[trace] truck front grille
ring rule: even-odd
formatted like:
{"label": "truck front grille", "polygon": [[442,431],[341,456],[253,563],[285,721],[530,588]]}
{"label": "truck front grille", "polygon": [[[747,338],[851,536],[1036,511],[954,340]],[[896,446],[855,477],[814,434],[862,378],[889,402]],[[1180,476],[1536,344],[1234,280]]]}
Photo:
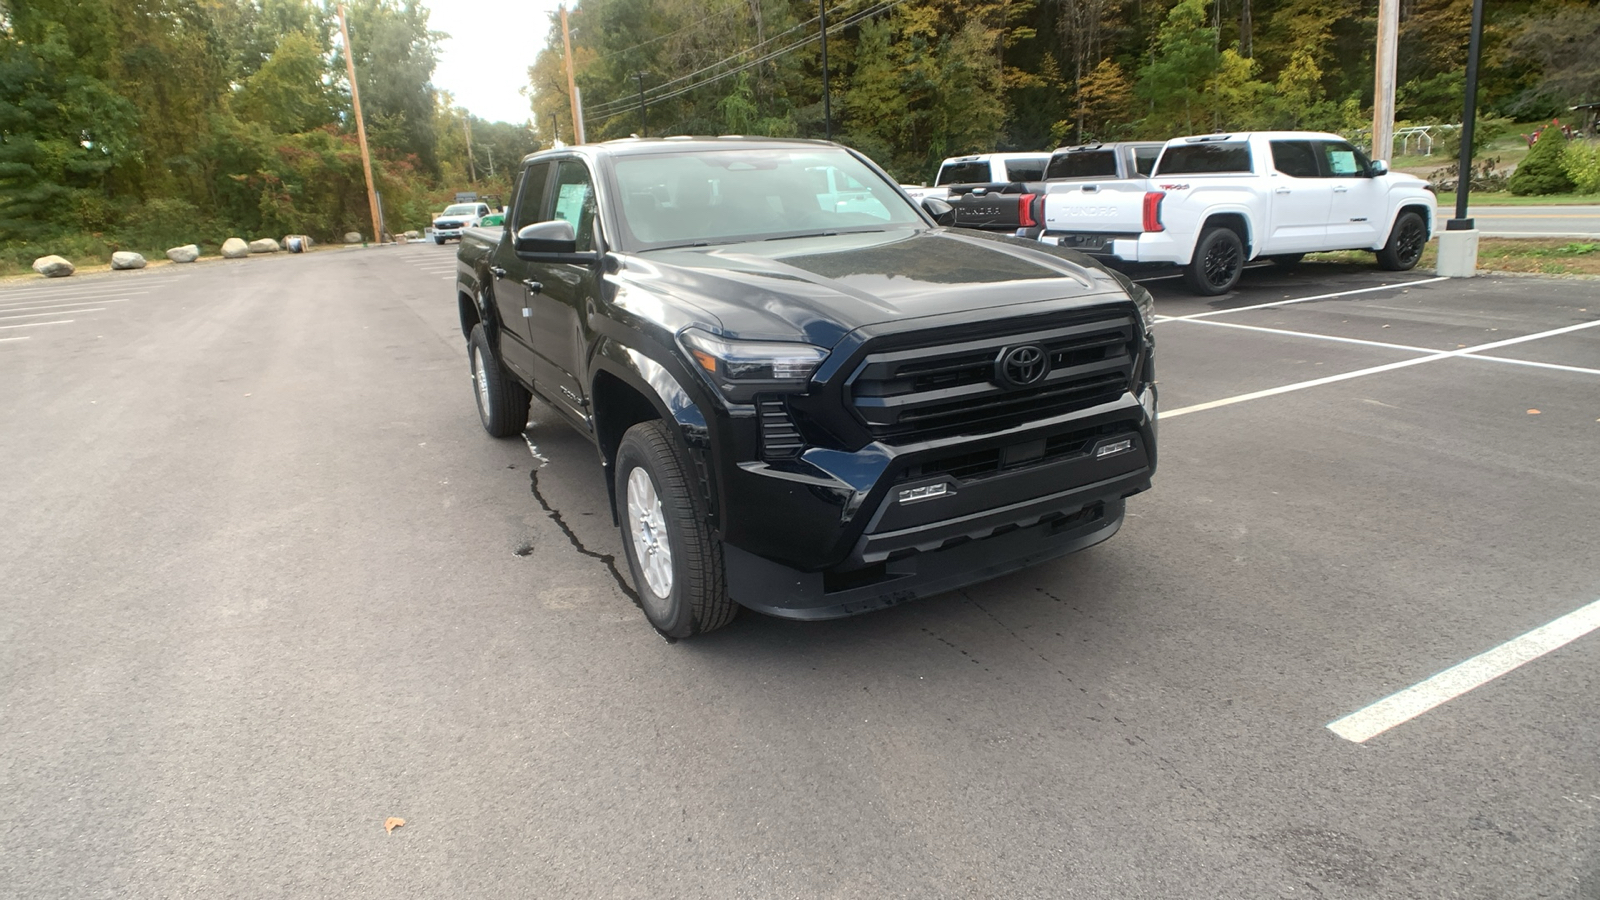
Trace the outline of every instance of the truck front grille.
{"label": "truck front grille", "polygon": [[[1070,323],[939,345],[889,349],[869,354],[848,380],[848,395],[855,412],[873,436],[896,444],[956,435],[990,433],[1114,400],[1130,389],[1139,335],[1131,310],[1115,309]],[[1007,383],[1001,370],[1004,357],[1017,347],[1037,347],[1049,361],[1048,372],[1035,383],[1024,386]]]}

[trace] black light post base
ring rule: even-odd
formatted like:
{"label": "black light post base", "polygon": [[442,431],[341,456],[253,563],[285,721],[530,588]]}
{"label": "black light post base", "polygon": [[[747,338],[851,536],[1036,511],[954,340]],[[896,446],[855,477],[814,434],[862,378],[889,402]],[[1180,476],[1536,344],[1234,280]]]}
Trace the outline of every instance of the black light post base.
{"label": "black light post base", "polygon": [[1469,231],[1475,229],[1475,220],[1472,218],[1453,218],[1446,221],[1445,225],[1446,231]]}

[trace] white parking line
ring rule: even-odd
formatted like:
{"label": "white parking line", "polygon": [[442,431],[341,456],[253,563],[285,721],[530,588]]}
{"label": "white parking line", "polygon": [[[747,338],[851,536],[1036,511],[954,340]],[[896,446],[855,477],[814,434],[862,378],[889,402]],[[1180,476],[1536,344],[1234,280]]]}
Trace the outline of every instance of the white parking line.
{"label": "white parking line", "polygon": [[1470,356],[1484,351],[1545,338],[1593,327],[1600,326],[1600,319],[1543,332],[1420,357],[1249,393],[1193,405],[1161,413],[1161,419],[1169,419],[1193,413],[1305,389],[1446,359]]}
{"label": "white parking line", "polygon": [[74,322],[76,320],[62,320],[58,321],[35,323],[29,323],[13,325],[6,325],[0,326],[0,329],[10,329],[30,327],[35,327],[47,325],[66,324]]}
{"label": "white parking line", "polygon": [[1594,631],[1600,627],[1600,599],[1579,609],[1437,674],[1413,686],[1330,723],[1326,727],[1347,740],[1361,743]]}
{"label": "white parking line", "polygon": [[1296,304],[1373,292],[1435,283],[1448,280],[1445,276],[1425,279],[1399,282],[1371,287],[1335,292],[1300,298],[1293,298],[1242,307],[1222,309],[1181,316],[1157,316],[1157,322],[1191,320],[1227,314]]}
{"label": "white parking line", "polygon": [[97,303],[107,303],[130,302],[128,298],[112,299],[86,300],[68,303],[57,303],[17,307],[0,307],[0,313],[55,309],[66,311],[66,307],[85,306]]}
{"label": "white parking line", "polygon": [[27,336],[19,336],[17,337],[0,337],[0,342],[5,342],[24,341],[30,338]]}
{"label": "white parking line", "polygon": [[[1445,352],[1437,349],[1304,332],[1212,320],[1180,320],[1192,324],[1236,329],[1292,337],[1312,339],[1426,354]],[[1469,353],[1463,351],[1462,358],[1542,368],[1586,374],[1600,375],[1600,369],[1596,369]]]}
{"label": "white parking line", "polygon": [[[38,318],[61,314],[58,310],[53,312],[29,313],[28,314],[0,316],[0,320],[9,320],[25,318]],[[70,310],[73,313],[83,313],[100,311],[104,311],[104,307],[99,308],[81,309]]]}
{"label": "white parking line", "polygon": [[126,298],[136,296],[142,296],[150,293],[143,291],[132,292],[126,291],[108,291],[92,293],[78,293],[56,297],[36,297],[21,299],[10,299],[0,296],[0,308],[31,304],[48,304],[82,302],[101,302],[110,297]]}

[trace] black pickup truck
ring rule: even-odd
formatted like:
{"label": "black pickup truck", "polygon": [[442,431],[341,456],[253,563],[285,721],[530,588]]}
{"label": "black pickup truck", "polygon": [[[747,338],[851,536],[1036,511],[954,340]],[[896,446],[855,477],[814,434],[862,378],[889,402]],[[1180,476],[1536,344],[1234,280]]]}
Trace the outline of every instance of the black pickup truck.
{"label": "black pickup truck", "polygon": [[1062,182],[1092,182],[1149,176],[1164,144],[1159,142],[1125,142],[1064,147],[1052,153],[1042,172],[1035,179],[993,183],[952,185],[949,189],[949,202],[955,208],[957,226],[1035,239],[1045,230],[1045,196],[1051,184]]}
{"label": "black pickup truck", "polygon": [[[541,152],[522,161],[514,204],[502,230],[469,230],[458,253],[458,302],[481,421],[491,436],[514,436],[526,428],[531,392],[541,397],[598,447],[640,605],[654,627],[673,638],[724,626],[741,605],[778,616],[813,619],[850,615],[953,589],[1098,543],[1119,530],[1126,497],[1149,488],[1157,459],[1149,293],[1078,254],[1009,238],[950,229],[949,204],[931,198],[916,207],[876,165],[849,149],[825,142],[707,138],[617,141]],[[815,192],[829,169],[866,189],[847,204]]]}

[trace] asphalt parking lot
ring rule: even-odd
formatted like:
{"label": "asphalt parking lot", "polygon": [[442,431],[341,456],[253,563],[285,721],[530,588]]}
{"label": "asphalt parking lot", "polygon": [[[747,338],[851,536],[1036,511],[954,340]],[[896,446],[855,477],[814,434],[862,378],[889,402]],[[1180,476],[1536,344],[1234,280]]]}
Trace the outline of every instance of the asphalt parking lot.
{"label": "asphalt parking lot", "polygon": [[526,442],[490,440],[477,425],[450,285],[455,245],[408,244],[0,286],[0,897],[426,896],[1600,898],[1600,538],[1600,282],[1489,276],[1462,282],[1332,263],[1251,269],[1235,293],[1204,301],[1156,273],[1161,470],[1118,536],[1092,550],[960,592],[845,621],[799,624],[747,614],[721,633],[671,645],[656,636],[619,587],[612,560],[620,551],[592,447],[536,404]]}

